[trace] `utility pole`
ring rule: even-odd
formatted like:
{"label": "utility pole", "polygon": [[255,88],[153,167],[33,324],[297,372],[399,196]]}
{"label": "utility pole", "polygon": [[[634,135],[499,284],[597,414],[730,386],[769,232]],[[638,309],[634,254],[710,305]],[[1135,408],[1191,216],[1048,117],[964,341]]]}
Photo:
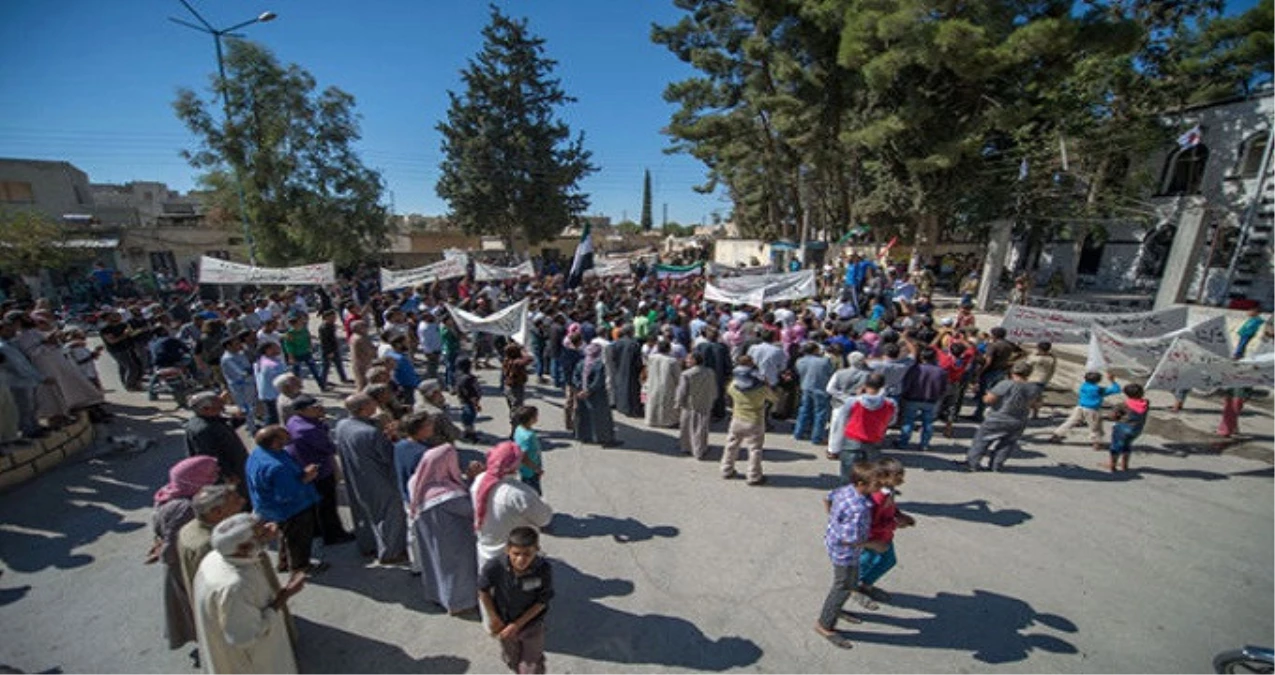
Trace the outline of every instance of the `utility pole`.
{"label": "utility pole", "polygon": [[668,205],[666,201],[662,206],[663,208],[662,229],[666,228],[668,223]]}

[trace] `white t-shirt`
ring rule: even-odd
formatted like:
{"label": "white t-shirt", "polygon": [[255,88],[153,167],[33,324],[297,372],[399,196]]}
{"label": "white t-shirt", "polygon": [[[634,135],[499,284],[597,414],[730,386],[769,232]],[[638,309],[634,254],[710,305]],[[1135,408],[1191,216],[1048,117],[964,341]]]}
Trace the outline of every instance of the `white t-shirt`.
{"label": "white t-shirt", "polygon": [[[538,529],[545,526],[552,520],[553,510],[531,487],[521,482],[516,472],[502,479],[488,495],[490,503],[482,525],[477,534],[478,565],[480,570],[490,560],[499,556],[504,552],[509,534],[515,527],[528,526]],[[475,478],[471,487],[471,496],[477,512],[477,494],[486,473]]]}

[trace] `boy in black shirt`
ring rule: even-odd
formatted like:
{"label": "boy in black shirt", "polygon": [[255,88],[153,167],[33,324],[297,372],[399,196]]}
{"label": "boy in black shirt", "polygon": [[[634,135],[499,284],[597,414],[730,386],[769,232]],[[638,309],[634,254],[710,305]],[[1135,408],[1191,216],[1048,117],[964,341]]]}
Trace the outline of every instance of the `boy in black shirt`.
{"label": "boy in black shirt", "polygon": [[500,640],[503,659],[513,673],[545,673],[545,636],[544,617],[549,600],[553,597],[552,569],[548,561],[539,555],[538,533],[534,528],[523,526],[512,529],[507,541],[506,555],[490,560],[484,567],[479,578],[479,595],[491,634]]}

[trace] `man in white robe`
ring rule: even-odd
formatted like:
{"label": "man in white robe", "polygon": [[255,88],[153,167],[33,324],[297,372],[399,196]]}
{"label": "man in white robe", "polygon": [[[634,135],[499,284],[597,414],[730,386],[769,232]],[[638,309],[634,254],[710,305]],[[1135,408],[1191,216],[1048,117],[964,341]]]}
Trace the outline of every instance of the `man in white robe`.
{"label": "man in white robe", "polygon": [[304,586],[304,576],[296,573],[280,591],[274,592],[258,561],[268,532],[253,514],[237,514],[217,524],[210,537],[213,549],[201,562],[193,584],[195,617],[202,663],[207,673],[297,673],[298,669],[282,611],[287,600]]}
{"label": "man in white robe", "polygon": [[657,345],[656,351],[649,356],[646,367],[646,378],[647,398],[645,410],[645,421],[648,426],[665,428],[677,426],[679,421],[679,415],[676,404],[676,391],[682,371],[682,364],[671,355],[671,346],[669,341],[661,339]]}

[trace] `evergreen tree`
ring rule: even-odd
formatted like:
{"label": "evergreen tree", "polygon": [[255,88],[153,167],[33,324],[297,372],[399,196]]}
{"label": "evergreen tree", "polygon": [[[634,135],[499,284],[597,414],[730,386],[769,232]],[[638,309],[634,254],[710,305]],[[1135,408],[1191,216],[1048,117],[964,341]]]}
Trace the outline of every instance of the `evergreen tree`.
{"label": "evergreen tree", "polygon": [[379,173],[364,166],[351,145],[361,138],[352,95],[332,86],[318,93],[313,75],[295,64],[283,65],[267,49],[250,41],[228,41],[225,81],[214,77],[214,96],[219,99],[223,90],[229,101],[229,120],[223,121],[220,101],[203,99],[191,90],[181,89],[173,106],[178,117],[201,141],[200,149],[181,153],[195,168],[208,170],[197,180],[208,191],[211,218],[223,227],[236,228],[240,221],[238,183],[242,183],[243,197],[260,264],[275,265],[332,261],[348,266],[388,246],[387,211],[380,201],[385,186]]}
{"label": "evergreen tree", "polygon": [[578,191],[579,181],[594,170],[581,133],[573,138],[566,123],[554,117],[556,107],[575,101],[563,92],[559,80],[551,77],[556,62],[544,56],[544,40],[529,33],[526,20],[512,20],[492,6],[490,23],[483,29],[484,45],[462,74],[466,89],[463,94],[448,91],[450,103],[446,121],[436,125],[443,137],[441,175],[436,187],[437,194],[449,203],[452,219],[470,234],[500,235],[511,248],[515,239],[521,237],[530,245],[554,238],[589,206],[587,196]]}
{"label": "evergreen tree", "polygon": [[643,230],[647,231],[651,230],[653,226],[652,207],[651,181],[649,169],[644,171],[643,192],[641,215],[641,226]]}

